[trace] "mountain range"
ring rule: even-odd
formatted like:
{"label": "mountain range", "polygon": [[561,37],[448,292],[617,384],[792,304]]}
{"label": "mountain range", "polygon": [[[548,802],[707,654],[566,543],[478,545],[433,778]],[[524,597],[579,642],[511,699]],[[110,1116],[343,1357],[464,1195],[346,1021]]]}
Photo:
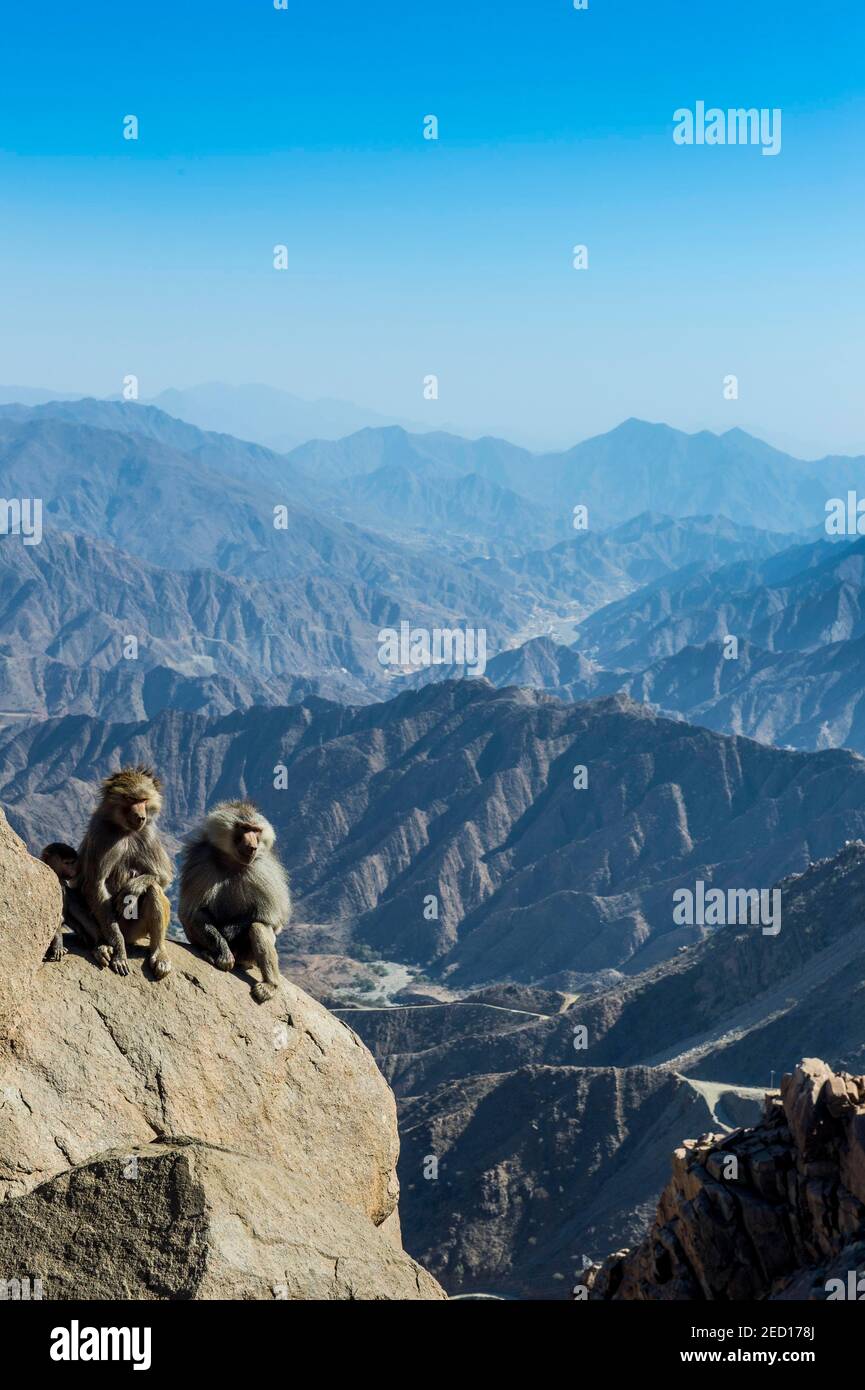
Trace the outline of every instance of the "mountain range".
{"label": "mountain range", "polygon": [[[167,710],[152,720],[111,723],[78,715],[0,728],[0,797],[15,829],[34,845],[83,833],[94,784],[116,764],[144,762],[157,766],[165,783],[165,827],[177,843],[213,802],[228,795],[249,795],[275,824],[297,900],[295,941],[304,942],[304,924],[330,924],[331,941],[342,953],[362,943],[389,959],[424,967],[454,989],[507,979],[572,989],[576,977],[613,968],[636,974],[703,936],[707,928],[675,924],[673,894],[700,881],[717,888],[764,888],[865,832],[865,759],[843,750],[796,754],[666,720],[621,696],[572,705],[519,688],[496,691],[482,681],[452,681],[358,708],[313,697],[290,707],[236,712],[220,718]],[[588,786],[576,790],[573,773],[579,765],[587,770]]]}
{"label": "mountain range", "polygon": [[[215,799],[250,795],[273,821],[296,894],[296,919],[281,939],[283,959],[369,1043],[400,1099],[405,1244],[454,1292],[565,1297],[586,1263],[641,1239],[682,1134],[752,1122],[765,1084],[807,1051],[862,1069],[861,920],[865,894],[865,540],[825,534],[825,502],[858,486],[862,459],[797,460],[741,432],[689,434],[635,420],[565,451],[536,455],[505,440],[416,432],[323,401],[307,417],[284,397],[203,387],[146,403],[31,396],[0,405],[0,492],[43,500],[42,543],[0,535],[0,804],[31,846],[82,835],[97,780],[122,762],[153,762],[165,778],[165,830],[171,852]],[[455,666],[383,667],[379,633],[402,625],[483,630],[489,655],[483,674]],[[677,922],[673,894],[701,883],[711,889],[779,889],[781,931]],[[376,980],[385,1005],[358,1006]],[[573,527],[577,506],[588,508],[588,528]]]}
{"label": "mountain range", "polygon": [[[320,478],[303,450],[288,458],[224,435],[206,434],[147,405],[87,400],[0,408],[0,475],[6,495],[43,498],[45,543],[28,548],[14,535],[0,537],[0,584],[6,600],[0,619],[0,709],[16,714],[100,713],[148,715],[171,705],[217,713],[313,692],[355,699],[380,697],[405,682],[405,675],[381,668],[378,633],[405,620],[424,627],[482,627],[491,653],[545,632],[573,634],[577,621],[690,563],[756,564],[784,550],[791,537],[708,517],[673,519],[646,514],[605,532],[567,532],[567,521],[477,472],[438,472],[429,459],[414,473],[409,437],[396,430],[354,436],[353,450],[389,442],[403,460],[339,479]],[[138,666],[120,660],[117,640],[122,634],[139,637]]]}
{"label": "mountain range", "polygon": [[485,673],[495,685],[526,684],[565,699],[581,699],[619,691],[658,710],[724,732],[744,734],[764,742],[800,748],[849,747],[865,753],[865,712],[863,692],[865,541],[832,544],[822,541],[793,546],[763,561],[720,565],[694,563],[650,582],[623,599],[603,606],[574,627],[575,640],[570,645],[541,636],[494,657]]}

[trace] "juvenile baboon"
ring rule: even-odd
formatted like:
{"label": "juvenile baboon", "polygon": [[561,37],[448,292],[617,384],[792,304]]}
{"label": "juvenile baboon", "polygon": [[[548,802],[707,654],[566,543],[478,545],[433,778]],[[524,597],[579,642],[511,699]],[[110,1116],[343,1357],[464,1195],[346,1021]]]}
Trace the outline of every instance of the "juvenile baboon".
{"label": "juvenile baboon", "polygon": [[80,867],[77,851],[70,845],[60,842],[53,842],[43,849],[40,857],[55,873],[61,884],[63,901],[60,925],[44,959],[51,961],[60,960],[67,952],[63,939],[63,927],[68,926],[84,946],[94,948],[98,943],[98,928],[78,887],[78,878]]}
{"label": "juvenile baboon", "polygon": [[281,980],[274,938],[289,922],[291,903],[287,876],[274,851],[275,833],[271,824],[254,806],[244,800],[217,804],[187,843],[181,865],[179,916],[189,941],[207,952],[217,969],[231,970],[236,962],[243,966],[257,964],[263,979],[252,987],[254,1001],[263,1002],[275,995]]}
{"label": "juvenile baboon", "polygon": [[170,918],[170,907],[165,891],[173,878],[173,868],[154,825],[162,807],[161,783],[148,766],[126,767],[108,777],[102,784],[100,803],[93,814],[79,852],[81,890],[98,926],[100,940],[95,953],[99,965],[108,965],[121,976],[129,975],[126,944],[144,944],[150,947],[149,963],[158,979],[171,969],[164,945]]}

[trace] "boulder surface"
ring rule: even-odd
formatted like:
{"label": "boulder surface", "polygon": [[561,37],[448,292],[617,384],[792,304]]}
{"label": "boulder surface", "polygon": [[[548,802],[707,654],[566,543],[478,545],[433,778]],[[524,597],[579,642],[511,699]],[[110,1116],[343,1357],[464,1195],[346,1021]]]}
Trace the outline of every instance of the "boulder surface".
{"label": "boulder surface", "polygon": [[130,976],[118,977],[73,945],[61,963],[42,960],[61,911],[59,889],[51,872],[31,857],[0,816],[0,1279],[41,1278],[45,1298],[443,1299],[438,1283],[401,1249],[395,1170],[398,1146],[394,1098],[370,1053],[350,1028],[290,983],[264,1006],[251,1001],[249,976],[222,973],[184,944],[170,943],[171,974],[154,980],[143,950],[130,950]]}

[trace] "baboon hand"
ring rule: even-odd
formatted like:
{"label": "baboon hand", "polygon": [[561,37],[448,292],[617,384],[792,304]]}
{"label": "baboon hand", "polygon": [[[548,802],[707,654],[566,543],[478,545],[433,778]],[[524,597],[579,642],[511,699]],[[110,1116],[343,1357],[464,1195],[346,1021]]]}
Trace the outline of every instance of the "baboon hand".
{"label": "baboon hand", "polygon": [[60,961],[69,952],[63,943],[62,932],[58,932],[48,949],[44,958],[47,961],[53,962]]}
{"label": "baboon hand", "polygon": [[253,1000],[258,1003],[266,1002],[276,994],[278,989],[278,985],[264,981],[256,983],[252,988],[251,993]]}
{"label": "baboon hand", "polygon": [[171,968],[171,963],[166,954],[161,951],[154,951],[149,958],[149,962],[157,978],[162,978],[170,972]]}
{"label": "baboon hand", "polygon": [[115,948],[110,964],[112,970],[121,977],[125,977],[129,975],[129,971],[128,960],[125,954],[122,954]]}
{"label": "baboon hand", "polygon": [[94,949],[94,958],[101,969],[111,964],[112,953],[112,949],[107,943],[102,943]]}

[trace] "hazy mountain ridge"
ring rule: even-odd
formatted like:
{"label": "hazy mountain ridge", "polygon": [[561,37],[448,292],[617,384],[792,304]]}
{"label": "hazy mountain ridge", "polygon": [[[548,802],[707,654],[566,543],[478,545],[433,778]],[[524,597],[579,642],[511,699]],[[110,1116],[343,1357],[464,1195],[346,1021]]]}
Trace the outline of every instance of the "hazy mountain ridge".
{"label": "hazy mountain ridge", "polygon": [[387,463],[403,462],[415,472],[438,468],[477,473],[568,516],[577,504],[588,506],[590,525],[605,528],[655,508],[663,490],[663,511],[671,515],[718,515],[770,531],[796,531],[823,525],[826,501],[860,484],[863,459],[831,456],[813,462],[796,459],[735,428],[719,436],[706,430],[690,435],[665,425],[630,419],[605,434],[583,441],[567,451],[537,455],[499,439],[466,440],[440,432],[412,436],[399,429],[366,430],[344,441],[314,441],[292,452],[291,460],[331,480],[373,471]]}
{"label": "hazy mountain ridge", "polygon": [[[466,626],[485,629],[489,655],[529,633],[578,618],[699,553],[720,560],[771,555],[788,539],[709,519],[639,518],[607,534],[577,533],[543,551],[518,547],[555,531],[554,516],[475,474],[417,475],[395,466],[404,490],[395,494],[375,472],[346,480],[338,507],[289,460],[225,436],[207,435],[143,404],[86,400],[0,409],[0,469],[7,494],[43,494],[45,538],[41,547],[24,547],[18,537],[5,537],[0,557],[7,600],[0,623],[3,661],[0,709],[36,715],[75,712],[131,717],[153,714],[167,702],[216,713],[255,703],[280,704],[293,690],[360,699],[388,693],[389,679],[378,660],[378,632],[406,620],[417,627]],[[143,666],[110,668],[119,634],[151,633]],[[350,518],[358,508],[353,488],[369,488],[368,507],[391,535],[361,528]],[[300,479],[302,497],[317,496],[316,507],[290,501],[283,530],[273,528],[273,510]],[[88,545],[61,552],[59,530],[90,538]],[[103,541],[127,551],[127,559],[99,550]],[[297,678],[286,690],[273,689],[273,676]],[[188,576],[182,582],[157,575],[153,566]],[[25,633],[15,605],[28,603]],[[20,574],[31,574],[33,587],[23,590]],[[142,526],[142,518],[158,517],[160,524]]]}
{"label": "hazy mountain ridge", "polygon": [[339,438],[367,427],[385,427],[393,422],[378,413],[358,406],[351,402],[330,398],[307,400],[289,392],[258,384],[231,386],[221,383],[204,383],[196,387],[164,390],[151,400],[160,410],[208,431],[216,430],[245,439],[255,440],[282,453],[312,438]]}

